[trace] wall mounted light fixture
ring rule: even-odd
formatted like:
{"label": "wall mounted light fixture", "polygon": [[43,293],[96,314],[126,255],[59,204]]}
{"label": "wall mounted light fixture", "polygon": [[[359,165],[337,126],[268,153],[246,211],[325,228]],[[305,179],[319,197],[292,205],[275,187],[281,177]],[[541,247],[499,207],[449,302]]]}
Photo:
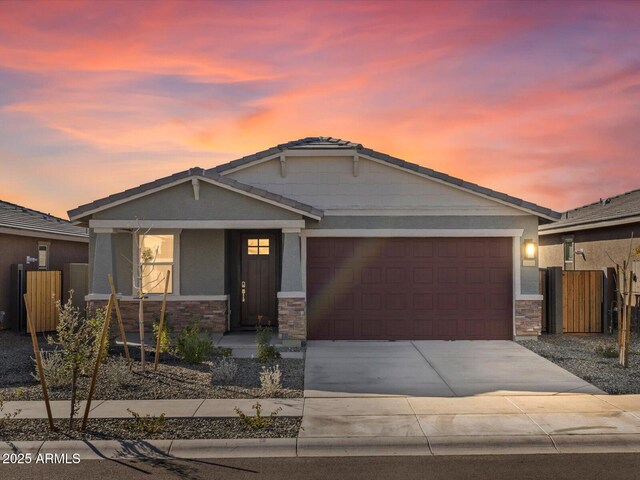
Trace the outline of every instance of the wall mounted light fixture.
{"label": "wall mounted light fixture", "polygon": [[537,251],[537,246],[535,241],[528,239],[524,241],[524,259],[529,260],[535,260]]}

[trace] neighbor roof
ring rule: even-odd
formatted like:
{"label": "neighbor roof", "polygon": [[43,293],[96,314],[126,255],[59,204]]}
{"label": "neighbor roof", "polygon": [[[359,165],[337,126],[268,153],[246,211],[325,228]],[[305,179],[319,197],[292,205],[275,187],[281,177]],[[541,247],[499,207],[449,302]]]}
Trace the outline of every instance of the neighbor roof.
{"label": "neighbor roof", "polygon": [[78,207],[68,212],[69,217],[72,221],[76,221],[94,211],[103,209],[114,203],[127,199],[133,196],[143,194],[149,191],[166,186],[184,179],[201,177],[251,195],[257,196],[265,200],[277,203],[286,208],[297,210],[312,217],[319,218],[323,217],[323,211],[292,199],[259,188],[244,184],[233,179],[225,177],[213,171],[206,171],[200,167],[193,168],[123,191]]}
{"label": "neighbor roof", "polygon": [[365,147],[361,144],[331,137],[307,137],[278,145],[242,158],[211,168],[207,172],[223,173],[241,166],[247,165],[265,158],[278,155],[287,150],[322,149],[356,150],[360,154],[365,155],[414,172],[448,183],[469,191],[508,203],[552,220],[560,218],[561,214],[555,211],[507,194],[495,191],[461,179],[412,163],[403,160]]}
{"label": "neighbor roof", "polygon": [[[71,237],[76,237],[87,238],[88,234],[87,229],[72,225],[69,221],[41,212],[25,207],[8,202],[0,200],[0,228],[7,229],[12,229],[50,234],[63,235]],[[18,230],[14,233],[19,234]]]}
{"label": "neighbor roof", "polygon": [[640,189],[636,189],[613,197],[602,199],[598,201],[563,213],[561,219],[552,224],[545,225],[540,227],[540,231],[560,231],[569,229],[575,230],[600,227],[604,223],[611,223],[618,224],[636,222],[640,221]]}

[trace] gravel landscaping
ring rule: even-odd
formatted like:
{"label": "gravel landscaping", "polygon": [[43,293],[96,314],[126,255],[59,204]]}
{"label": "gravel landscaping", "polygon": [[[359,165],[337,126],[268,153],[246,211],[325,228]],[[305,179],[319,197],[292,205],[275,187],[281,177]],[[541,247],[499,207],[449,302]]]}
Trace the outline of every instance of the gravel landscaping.
{"label": "gravel landscaping", "polygon": [[57,431],[49,431],[47,419],[14,419],[6,422],[4,428],[0,428],[0,441],[9,441],[84,440],[105,440],[109,439],[128,440],[195,439],[275,438],[287,438],[296,437],[301,423],[301,417],[276,417],[270,426],[259,430],[253,430],[247,427],[237,418],[169,418],[160,432],[149,433],[137,428],[133,419],[90,419],[84,432],[68,429],[68,420],[55,420]]}
{"label": "gravel landscaping", "polygon": [[521,341],[522,345],[604,391],[610,394],[640,394],[640,335],[635,332],[632,337],[629,360],[629,367],[625,369],[619,365],[617,358],[606,358],[602,353],[598,353],[597,349],[616,348],[616,335],[603,334],[591,335],[541,335],[537,341]]}
{"label": "gravel landscaping", "polygon": [[[188,399],[211,398],[258,398],[260,385],[259,373],[264,366],[255,359],[247,358],[234,359],[238,366],[238,372],[233,382],[228,385],[212,385],[210,370],[213,359],[199,365],[190,365],[169,354],[163,354],[157,372],[153,372],[153,354],[147,354],[147,371],[143,373],[140,367],[138,348],[130,348],[130,352],[135,360],[131,377],[123,384],[107,381],[103,374],[97,384],[94,399],[133,399],[170,399],[183,398]],[[30,374],[35,371],[30,337],[4,331],[0,333],[0,398],[7,400],[42,400],[42,394],[39,384]],[[265,363],[269,367],[278,364],[282,372],[282,391],[273,397],[290,398],[298,398],[303,396],[304,380],[304,359],[278,359]],[[51,400],[66,400],[70,398],[70,390],[66,387],[49,389]],[[82,378],[80,382],[81,392],[87,392],[90,378]],[[112,355],[123,355],[121,347],[113,347],[111,351]],[[44,340],[40,343],[42,349],[50,349]]]}

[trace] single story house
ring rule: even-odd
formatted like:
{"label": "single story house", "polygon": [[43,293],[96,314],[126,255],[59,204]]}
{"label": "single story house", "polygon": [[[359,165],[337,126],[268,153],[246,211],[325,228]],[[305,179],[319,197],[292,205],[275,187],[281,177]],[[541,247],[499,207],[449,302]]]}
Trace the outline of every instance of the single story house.
{"label": "single story house", "polygon": [[635,190],[613,197],[604,199],[563,213],[561,219],[554,223],[541,225],[539,229],[540,243],[540,266],[543,268],[555,266],[561,267],[565,270],[604,270],[615,267],[614,261],[620,263],[628,258],[630,248],[640,247],[640,190]]}
{"label": "single story house", "polygon": [[[107,274],[114,274],[127,329],[136,329],[135,278],[139,262],[158,273],[172,271],[168,307],[170,323],[179,328],[191,320],[217,332],[255,328],[258,321],[276,326],[281,338],[289,340],[324,339],[503,339],[540,334],[542,297],[538,290],[537,238],[539,225],[559,219],[557,212],[349,142],[329,137],[311,137],[289,142],[207,170],[197,167],[103,198],[69,211],[71,221],[90,229],[90,292],[87,298],[90,309],[106,303],[109,292]],[[161,305],[162,281],[147,289],[145,307],[155,317]],[[140,251],[156,252],[141,258]]]}
{"label": "single story house", "polygon": [[22,264],[26,270],[63,270],[63,265],[71,263],[88,263],[89,236],[86,228],[75,226],[68,221],[51,215],[0,200],[0,317],[4,317],[4,326],[9,325],[10,316],[17,314],[10,309],[12,284],[16,279],[12,277],[12,265]]}

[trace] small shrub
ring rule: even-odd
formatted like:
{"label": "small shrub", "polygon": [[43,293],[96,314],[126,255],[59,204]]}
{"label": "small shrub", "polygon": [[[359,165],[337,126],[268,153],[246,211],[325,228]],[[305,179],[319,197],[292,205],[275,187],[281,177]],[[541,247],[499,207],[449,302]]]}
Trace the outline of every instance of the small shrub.
{"label": "small shrub", "polygon": [[255,431],[267,428],[272,425],[273,422],[278,413],[282,410],[282,406],[275,410],[267,417],[262,416],[262,408],[261,403],[257,402],[252,408],[257,413],[253,416],[247,416],[242,410],[235,406],[235,410],[239,417],[245,427]]}
{"label": "small shrub", "polygon": [[128,429],[150,435],[158,433],[162,431],[166,424],[166,416],[164,412],[159,416],[153,416],[149,415],[143,416],[136,412],[130,409],[126,410],[133,415],[134,421],[133,423],[128,425]]}
{"label": "small shrub", "polygon": [[130,384],[133,380],[133,375],[129,368],[128,363],[121,355],[117,357],[110,357],[100,369],[101,378],[111,385],[116,385],[120,386]]}
{"label": "small shrub", "polygon": [[4,400],[0,398],[0,432],[4,427],[6,422],[16,417],[21,411],[21,409],[18,409],[12,412],[5,412],[4,409]]}
{"label": "small shrub", "polygon": [[231,357],[232,355],[232,350],[231,348],[223,347],[217,347],[215,353],[217,355],[221,357]]}
{"label": "small shrub", "polygon": [[260,394],[263,397],[273,397],[278,395],[282,390],[282,385],[281,380],[282,374],[279,365],[276,365],[270,369],[263,365],[260,375],[260,383],[261,381]]}
{"label": "small shrub", "polygon": [[605,358],[618,358],[619,355],[618,350],[615,346],[609,346],[605,347],[601,346],[597,346],[595,350],[597,354],[601,355]]}
{"label": "small shrub", "polygon": [[158,353],[165,353],[170,351],[172,339],[168,329],[166,320],[163,324],[162,332],[159,331],[159,319],[156,321],[154,321],[152,326],[154,347],[158,345],[158,334],[160,333],[160,349]]}
{"label": "small shrub", "polygon": [[[63,352],[56,350],[54,351],[41,351],[42,366],[47,386],[54,389],[69,386],[72,382],[72,372],[68,364],[65,360]],[[36,368],[36,372],[31,374],[33,378],[39,382],[40,380],[37,368],[37,363],[35,359],[32,359]]]}
{"label": "small shrub", "polygon": [[263,345],[269,345],[271,340],[272,334],[272,330],[271,326],[263,326],[259,324],[256,327],[256,343],[258,346]]}
{"label": "small shrub", "polygon": [[197,325],[192,325],[187,327],[181,332],[176,341],[176,352],[178,357],[192,364],[197,364],[201,363],[209,357],[214,348],[214,342],[208,337],[200,333]]}
{"label": "small shrub", "polygon": [[212,379],[212,383],[217,384],[227,384],[233,381],[238,371],[238,366],[235,360],[230,357],[223,357],[213,363],[211,371]]}
{"label": "small shrub", "polygon": [[282,358],[280,352],[273,346],[268,344],[264,345],[265,344],[259,344],[257,349],[257,353],[258,359],[260,363],[265,363],[271,360]]}

